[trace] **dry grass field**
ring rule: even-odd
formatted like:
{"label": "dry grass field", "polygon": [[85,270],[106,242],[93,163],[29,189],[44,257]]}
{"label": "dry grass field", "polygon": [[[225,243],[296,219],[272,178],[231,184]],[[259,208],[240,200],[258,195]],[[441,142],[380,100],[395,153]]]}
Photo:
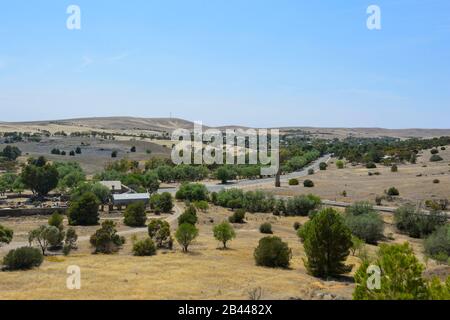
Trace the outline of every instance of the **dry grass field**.
{"label": "dry grass field", "polygon": [[[262,299],[317,299],[327,297],[350,300],[354,287],[351,276],[358,266],[359,258],[349,256],[348,263],[354,265],[352,273],[341,279],[318,279],[307,274],[302,260],[305,256],[303,248],[293,228],[294,222],[305,223],[308,217],[278,217],[268,214],[247,214],[247,224],[235,225],[237,236],[229,245],[230,249],[222,250],[220,245],[213,237],[212,226],[230,216],[230,210],[212,206],[207,212],[199,213],[199,224],[200,234],[188,253],[182,253],[177,243],[173,251],[159,251],[155,257],[134,257],[131,252],[131,236],[127,236],[127,242],[123,249],[114,255],[93,255],[87,241],[79,241],[79,249],[69,256],[48,256],[40,268],[29,271],[0,272],[0,299],[249,299],[249,292],[257,288],[262,288]],[[293,253],[290,269],[274,269],[255,266],[253,251],[262,235],[258,229],[260,224],[266,221],[272,222],[274,234],[287,241]],[[407,241],[411,242],[418,257],[423,260],[422,247],[421,242],[396,233],[391,224],[392,217],[385,213],[386,235],[392,233],[388,241],[394,243]],[[81,269],[82,285],[81,290],[70,290],[66,288],[67,267],[71,265],[78,265]],[[29,222],[20,224],[16,221],[0,221],[3,225],[8,225],[24,232],[33,225],[37,226],[44,221],[37,218],[25,218]],[[436,265],[433,261],[428,261],[428,273],[445,276],[450,273],[450,268]],[[96,227],[89,227],[84,231],[78,230],[83,235],[92,233]],[[368,246],[369,252],[374,253],[377,247]],[[145,230],[137,234],[139,238],[146,236]],[[120,230],[127,229],[118,221]]]}

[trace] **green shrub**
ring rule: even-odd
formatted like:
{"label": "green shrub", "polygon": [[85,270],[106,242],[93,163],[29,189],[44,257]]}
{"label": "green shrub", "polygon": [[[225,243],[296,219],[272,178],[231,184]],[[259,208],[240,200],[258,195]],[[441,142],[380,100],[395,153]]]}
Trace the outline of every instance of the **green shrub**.
{"label": "green shrub", "polygon": [[391,172],[398,172],[398,166],[395,164],[394,163],[391,167]]}
{"label": "green shrub", "polygon": [[179,189],[176,193],[176,199],[183,200],[195,201],[208,200],[208,192],[206,186],[202,184],[196,183],[185,183],[181,185]]}
{"label": "green shrub", "polygon": [[299,180],[294,178],[293,179],[289,179],[288,183],[290,186],[294,186],[299,185]]}
{"label": "green shrub", "polygon": [[286,212],[286,205],[284,200],[283,199],[279,199],[277,200],[276,200],[273,212],[274,215],[278,216]]}
{"label": "green shrub", "polygon": [[259,231],[264,234],[271,234],[273,233],[272,229],[272,225],[270,223],[266,222],[264,223],[262,223],[259,228]]}
{"label": "green shrub", "polygon": [[351,267],[344,264],[350,252],[352,246],[351,233],[350,229],[346,226],[342,217],[337,211],[331,208],[327,208],[322,210],[311,220],[306,223],[298,232],[299,237],[303,240],[305,252],[307,257],[305,261],[305,266],[310,274],[319,277],[335,276],[346,273],[351,272]]}
{"label": "green shrub", "polygon": [[435,162],[442,161],[443,159],[442,157],[437,154],[435,154],[431,156],[430,159],[431,162]]}
{"label": "green shrub", "polygon": [[133,249],[132,249],[134,257],[135,256],[151,256],[156,254],[156,247],[154,243],[151,238],[147,238],[142,240],[136,241],[133,245]]}
{"label": "green shrub", "polygon": [[200,201],[196,201],[194,202],[194,206],[199,210],[203,211],[204,212],[208,210],[209,208],[208,202],[204,200]]}
{"label": "green shrub", "polygon": [[320,207],[321,201],[319,197],[318,197],[311,194],[307,195],[302,195],[287,199],[285,214],[289,216],[308,216],[311,211],[315,210]]}
{"label": "green shrub", "polygon": [[69,247],[71,249],[77,249],[77,244],[76,244],[78,237],[77,233],[76,235],[76,231],[74,228],[70,227],[67,231],[65,236],[64,245]]}
{"label": "green shrub", "polygon": [[226,243],[236,237],[236,234],[234,230],[232,224],[231,226],[228,222],[224,222],[222,223],[217,225],[213,228],[214,238],[223,243],[223,248],[225,249],[227,248]]}
{"label": "green shrub", "polygon": [[323,162],[322,161],[319,165],[319,169],[323,171],[324,170],[326,170],[328,166],[327,163]]}
{"label": "green shrub", "polygon": [[293,225],[294,230],[298,231],[301,227],[302,226],[301,223],[297,222],[296,221]]}
{"label": "green shrub", "polygon": [[398,208],[394,213],[394,222],[398,230],[407,234],[411,237],[417,238],[421,238],[426,236],[430,234],[435,231],[438,227],[446,223],[446,215],[439,211],[433,210],[428,214],[419,209],[411,205],[405,205]]}
{"label": "green shrub", "polygon": [[311,168],[309,169],[308,170],[308,175],[312,175],[316,172],[313,171],[315,170]]}
{"label": "green shrub", "polygon": [[368,243],[375,244],[383,238],[384,223],[382,219],[378,213],[375,212],[365,213],[366,214],[355,215],[348,213],[345,216],[345,223],[347,227],[351,230],[352,234],[363,240]]}
{"label": "green shrub", "polygon": [[433,182],[435,184],[439,184],[440,182],[440,180],[438,179],[434,179]]}
{"label": "green shrub", "polygon": [[213,203],[215,205],[219,204],[218,203],[218,196],[217,192],[212,192],[210,195],[210,199],[211,203]]}
{"label": "green shrub", "polygon": [[306,179],[306,181],[305,179],[303,183],[304,187],[310,188],[315,186],[314,185],[314,184],[312,180]]}
{"label": "green shrub", "polygon": [[68,217],[70,225],[81,225],[85,226],[92,225],[97,225],[99,220],[99,215],[98,211],[100,203],[98,199],[94,193],[90,192],[86,192],[80,196],[78,200],[72,201],[68,210]]}
{"label": "green shrub", "polygon": [[90,243],[95,249],[94,253],[101,253],[108,254],[116,252],[120,249],[125,242],[125,238],[120,236],[117,234],[116,225],[113,221],[109,220],[105,220],[102,224],[100,229],[99,229],[92,235],[90,239]]}
{"label": "green shrub", "polygon": [[437,149],[431,149],[431,151],[430,151],[432,155],[438,154],[439,152],[439,150]]}
{"label": "green shrub", "polygon": [[339,169],[343,169],[345,165],[344,163],[345,162],[341,160],[337,160],[336,163],[335,162],[337,168]]}
{"label": "green shrub", "polygon": [[21,247],[21,248],[10,250],[3,260],[3,264],[7,270],[26,270],[31,269],[35,267],[39,267],[43,261],[43,254],[38,249],[31,247]]}
{"label": "green shrub", "polygon": [[262,266],[276,268],[285,268],[289,267],[290,261],[292,257],[292,251],[285,242],[283,242],[279,237],[271,236],[260,239],[258,247],[255,249],[254,254],[255,261],[258,266]]}
{"label": "green shrub", "polygon": [[197,213],[195,208],[191,203],[186,209],[183,214],[182,213],[178,219],[178,225],[180,225],[186,223],[194,225],[198,222]]}
{"label": "green shrub", "polygon": [[353,215],[356,216],[364,214],[375,213],[376,213],[376,211],[370,203],[366,201],[357,201],[350,206],[345,209],[345,213]]}
{"label": "green shrub", "polygon": [[4,225],[0,225],[0,247],[2,243],[7,244],[9,244],[12,240],[14,234],[13,230],[3,226]]}
{"label": "green shrub", "polygon": [[57,212],[55,212],[49,217],[48,222],[48,224],[57,228],[61,231],[62,231],[64,227],[63,224],[64,216]]}
{"label": "green shrub", "polygon": [[179,244],[182,246],[183,252],[188,252],[188,248],[189,246],[192,242],[198,235],[199,231],[194,225],[188,223],[184,223],[179,226],[176,232],[175,236]]}
{"label": "green shrub", "polygon": [[399,196],[400,193],[399,193],[398,189],[394,187],[390,187],[387,191],[387,195],[392,196]]}
{"label": "green shrub", "polygon": [[446,147],[441,147],[441,150],[444,151],[446,150]]}
{"label": "green shrub", "polygon": [[233,215],[229,217],[229,222],[234,223],[240,224],[244,223],[245,215],[246,213],[244,209],[237,209],[233,214]]}
{"label": "green shrub", "polygon": [[124,224],[131,227],[140,227],[145,226],[145,225],[147,218],[145,210],[145,206],[144,202],[140,201],[128,205],[124,213]]}
{"label": "green shrub", "polygon": [[426,240],[425,238],[424,244],[425,252],[431,257],[442,262],[447,262],[450,255],[450,224],[438,227]]}
{"label": "green shrub", "polygon": [[57,227],[47,225],[43,225],[30,231],[28,235],[28,240],[30,244],[34,242],[40,247],[43,255],[45,255],[47,248],[58,249],[62,246],[62,242],[64,238],[64,233],[60,231]]}

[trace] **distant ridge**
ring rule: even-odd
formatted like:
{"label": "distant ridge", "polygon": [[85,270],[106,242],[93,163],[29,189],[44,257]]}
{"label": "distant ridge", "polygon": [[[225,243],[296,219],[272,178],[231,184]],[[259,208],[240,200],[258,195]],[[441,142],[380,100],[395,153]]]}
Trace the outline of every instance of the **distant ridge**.
{"label": "distant ridge", "polygon": [[[63,130],[68,132],[93,130],[111,132],[153,132],[157,133],[166,132],[171,132],[176,129],[185,129],[192,130],[194,127],[194,122],[178,118],[156,118],[124,117],[116,116],[118,117],[94,117],[38,121],[8,122],[0,122],[0,131],[30,131],[47,130],[52,132]],[[287,133],[295,131],[299,133],[309,134],[316,137],[325,138],[366,137],[368,138],[379,137],[412,138],[424,138],[446,136],[450,136],[450,129],[425,129],[421,128],[399,129],[371,128],[337,128],[330,127],[326,128],[310,127],[303,126],[295,127],[278,127],[282,133]],[[221,130],[230,129],[249,129],[249,127],[236,125],[214,127]],[[211,126],[203,125],[204,130]]]}

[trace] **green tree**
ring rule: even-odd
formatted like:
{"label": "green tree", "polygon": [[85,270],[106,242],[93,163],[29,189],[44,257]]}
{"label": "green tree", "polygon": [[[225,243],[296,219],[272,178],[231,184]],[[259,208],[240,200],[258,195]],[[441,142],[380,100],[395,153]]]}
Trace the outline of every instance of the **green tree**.
{"label": "green tree", "polygon": [[145,210],[145,206],[144,202],[140,201],[128,205],[124,213],[124,224],[131,227],[140,227],[145,226],[145,225],[147,218]]}
{"label": "green tree", "polygon": [[299,231],[303,231],[302,237],[304,240],[304,247],[307,258],[304,262],[309,273],[315,276],[320,277],[335,276],[350,272],[352,267],[344,264],[349,254],[349,250],[352,246],[351,236],[351,232],[345,225],[343,219],[337,211],[331,208],[327,208],[322,210],[311,220],[306,223]]}
{"label": "green tree", "polygon": [[170,226],[168,222],[163,220],[155,219],[151,219],[148,225],[148,233],[150,238],[154,240],[158,248],[163,248],[172,249],[173,241],[170,230]]}
{"label": "green tree", "polygon": [[70,225],[97,225],[99,220],[99,215],[98,211],[100,203],[98,199],[93,192],[86,192],[80,196],[77,200],[71,202],[70,206],[68,210],[68,217]]}
{"label": "green tree", "polygon": [[217,169],[216,174],[217,179],[221,181],[222,184],[226,184],[228,181],[236,178],[236,173],[232,169],[225,166],[222,166]]}
{"label": "green tree", "polygon": [[23,170],[21,174],[21,179],[25,186],[30,189],[34,193],[39,195],[37,196],[43,196],[47,195],[50,191],[57,187],[59,179],[59,174],[56,166],[50,164],[46,164],[42,166],[32,164],[28,164]]}
{"label": "green tree", "polygon": [[143,185],[147,190],[150,193],[154,193],[158,190],[160,185],[158,176],[155,172],[151,171],[149,171],[145,173],[143,177]]}
{"label": "green tree", "polygon": [[196,224],[198,220],[197,216],[197,212],[195,208],[191,203],[186,209],[183,214],[182,214],[179,216],[178,221],[179,226],[186,223],[194,225]]}
{"label": "green tree", "polygon": [[179,226],[176,232],[175,236],[179,244],[182,246],[183,252],[188,252],[188,248],[189,246],[198,235],[199,232],[197,228],[193,225],[188,223],[184,223]]}
{"label": "green tree", "polygon": [[380,289],[370,289],[368,285],[368,280],[372,273],[368,272],[369,262],[363,262],[355,274],[356,287],[352,297],[357,300],[422,300],[428,298],[428,292],[427,285],[422,276],[422,272],[424,271],[424,267],[415,256],[412,249],[407,242],[403,244],[397,244],[393,245],[381,244],[380,247],[377,260],[371,263],[380,268],[381,273],[380,284]]}
{"label": "green tree", "polygon": [[345,162],[341,160],[337,160],[336,163],[336,167],[339,169],[343,169],[345,165],[344,163]]}
{"label": "green tree", "polygon": [[0,154],[0,156],[2,156],[11,161],[13,161],[17,159],[21,154],[21,150],[18,148],[14,146],[6,146]]}
{"label": "green tree", "polygon": [[35,267],[39,267],[43,261],[43,256],[39,249],[30,247],[21,247],[21,248],[10,250],[3,260],[3,264],[7,270],[26,270],[31,269]]}
{"label": "green tree", "polygon": [[323,171],[324,170],[326,170],[328,166],[327,163],[323,162],[322,161],[319,165],[319,169]]}
{"label": "green tree", "polygon": [[47,225],[43,225],[29,232],[28,236],[28,240],[30,244],[35,243],[39,246],[41,250],[43,255],[46,255],[46,252],[49,246],[57,246],[61,237],[61,231],[56,227]]}
{"label": "green tree", "polygon": [[174,206],[173,199],[171,194],[167,192],[165,192],[161,194],[153,194],[150,199],[150,205],[151,209],[157,211],[157,212],[170,213],[172,210]]}
{"label": "green tree", "polygon": [[222,242],[224,250],[228,247],[226,245],[228,241],[233,240],[236,236],[236,234],[233,227],[229,223],[225,221],[220,224],[216,225],[213,229],[214,236],[216,240]]}

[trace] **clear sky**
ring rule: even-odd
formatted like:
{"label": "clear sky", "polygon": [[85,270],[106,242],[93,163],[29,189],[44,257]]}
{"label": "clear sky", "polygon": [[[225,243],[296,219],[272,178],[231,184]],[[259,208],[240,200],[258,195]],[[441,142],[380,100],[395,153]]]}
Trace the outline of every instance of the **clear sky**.
{"label": "clear sky", "polygon": [[[97,116],[178,117],[214,125],[239,124],[255,126],[330,126],[335,127],[450,128],[450,0],[347,0],[343,1],[325,0],[130,0],[126,1],[98,0],[15,0],[0,2],[0,121],[37,120]],[[81,30],[66,29],[67,7],[73,3],[81,7]],[[381,30],[367,30],[367,7],[373,3],[381,8]]]}

